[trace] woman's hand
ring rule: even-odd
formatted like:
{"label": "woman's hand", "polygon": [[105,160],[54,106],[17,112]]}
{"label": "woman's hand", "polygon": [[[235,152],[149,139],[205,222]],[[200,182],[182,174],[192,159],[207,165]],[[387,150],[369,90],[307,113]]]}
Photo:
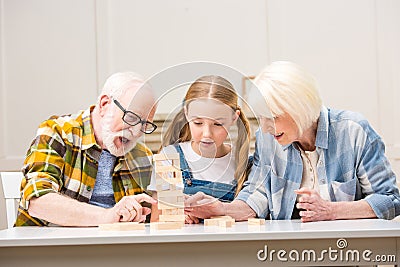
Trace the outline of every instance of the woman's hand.
{"label": "woman's hand", "polygon": [[334,210],[332,202],[322,199],[318,192],[314,190],[307,188],[300,188],[299,190],[295,190],[295,194],[301,195],[298,202],[296,206],[299,209],[304,209],[304,211],[300,211],[301,221],[304,222],[320,221],[329,220],[335,220]]}

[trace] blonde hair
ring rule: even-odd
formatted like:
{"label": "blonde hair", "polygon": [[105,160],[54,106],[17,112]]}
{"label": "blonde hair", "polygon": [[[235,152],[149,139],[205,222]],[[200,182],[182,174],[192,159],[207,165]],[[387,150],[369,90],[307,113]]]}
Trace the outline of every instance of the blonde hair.
{"label": "blonde hair", "polygon": [[190,101],[200,98],[204,98],[215,99],[232,108],[233,112],[240,111],[239,119],[237,121],[238,134],[235,147],[235,159],[237,168],[236,168],[234,176],[237,182],[236,196],[242,187],[244,182],[247,178],[247,168],[249,152],[250,128],[248,120],[238,104],[238,96],[232,84],[223,77],[210,75],[201,77],[191,84],[186,94],[182,107],[172,120],[163,137],[161,148],[173,144],[189,141],[191,140],[191,134],[188,122],[185,115],[184,107],[187,107]]}
{"label": "blonde hair", "polygon": [[285,113],[289,114],[295,122],[301,134],[313,124],[319,118],[322,102],[315,79],[305,70],[300,66],[294,63],[286,61],[277,61],[264,68],[256,78],[254,82],[256,86],[265,98],[257,101],[265,101],[273,116],[278,116]]}

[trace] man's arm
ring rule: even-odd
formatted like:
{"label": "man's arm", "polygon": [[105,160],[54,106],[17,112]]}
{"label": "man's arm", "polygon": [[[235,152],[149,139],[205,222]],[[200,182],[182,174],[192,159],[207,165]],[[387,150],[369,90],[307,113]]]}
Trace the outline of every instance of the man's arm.
{"label": "man's arm", "polygon": [[122,221],[136,221],[140,222],[146,220],[146,215],[150,213],[150,209],[140,205],[141,202],[145,201],[153,204],[157,202],[146,194],[142,194],[131,196],[126,196],[123,198],[112,208],[107,209],[75,200],[57,193],[49,193],[30,200],[28,211],[30,215],[58,225],[67,226],[96,226],[105,223],[112,223]]}

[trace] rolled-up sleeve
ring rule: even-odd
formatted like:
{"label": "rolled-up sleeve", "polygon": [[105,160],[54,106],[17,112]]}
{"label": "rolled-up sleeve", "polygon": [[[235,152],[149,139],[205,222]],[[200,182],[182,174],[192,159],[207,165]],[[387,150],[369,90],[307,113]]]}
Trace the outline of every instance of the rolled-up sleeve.
{"label": "rolled-up sleeve", "polygon": [[400,198],[399,191],[396,184],[396,177],[385,154],[385,147],[381,139],[378,137],[365,145],[357,170],[357,174],[364,194],[366,195],[365,199],[369,204],[378,218],[387,219],[392,219],[400,214]]}
{"label": "rolled-up sleeve", "polygon": [[64,160],[60,154],[65,153],[65,147],[61,137],[51,122],[47,121],[42,124],[38,130],[37,135],[27,153],[22,170],[24,177],[21,183],[21,197],[20,206],[25,209],[28,209],[29,200],[33,197],[38,197],[51,192],[58,192],[62,184],[62,171],[64,168]]}

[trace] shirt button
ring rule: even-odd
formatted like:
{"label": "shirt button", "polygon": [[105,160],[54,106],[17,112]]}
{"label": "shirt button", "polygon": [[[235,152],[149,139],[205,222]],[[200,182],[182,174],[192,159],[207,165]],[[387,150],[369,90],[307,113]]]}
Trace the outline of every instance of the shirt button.
{"label": "shirt button", "polygon": [[92,188],[89,186],[86,187],[87,191],[91,191]]}
{"label": "shirt button", "polygon": [[314,169],[310,168],[310,172],[313,172],[313,170]]}

